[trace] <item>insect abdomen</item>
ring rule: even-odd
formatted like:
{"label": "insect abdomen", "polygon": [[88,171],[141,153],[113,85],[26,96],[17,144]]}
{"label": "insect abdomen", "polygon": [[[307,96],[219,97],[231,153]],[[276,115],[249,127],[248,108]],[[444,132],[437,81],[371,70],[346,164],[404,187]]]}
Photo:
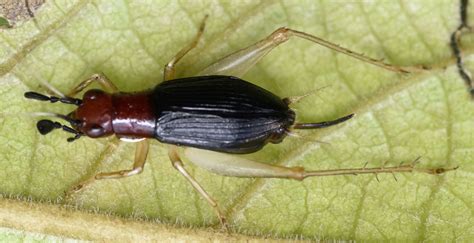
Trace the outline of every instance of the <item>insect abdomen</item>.
{"label": "insect abdomen", "polygon": [[166,81],[156,87],[153,93],[153,98],[155,105],[158,119],[157,120],[155,137],[162,142],[167,143],[194,147],[229,153],[249,153],[257,151],[268,142],[276,143],[281,141],[285,135],[285,131],[294,123],[294,112],[277,96],[259,87],[238,78],[227,76],[202,76]]}

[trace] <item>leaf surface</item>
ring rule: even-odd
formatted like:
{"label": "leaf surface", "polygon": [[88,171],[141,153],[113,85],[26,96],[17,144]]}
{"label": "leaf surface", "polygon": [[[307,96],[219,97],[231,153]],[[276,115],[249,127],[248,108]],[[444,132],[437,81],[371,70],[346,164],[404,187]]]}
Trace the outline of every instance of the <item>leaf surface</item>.
{"label": "leaf surface", "polygon": [[[324,87],[295,106],[299,121],[324,121],[355,112],[356,117],[341,125],[323,130],[298,132],[302,138],[287,138],[282,144],[266,146],[261,152],[245,156],[258,161],[287,166],[303,166],[311,170],[362,167],[367,161],[370,167],[408,163],[421,156],[420,167],[460,167],[456,171],[437,176],[422,174],[396,174],[397,181],[390,175],[372,175],[311,178],[302,182],[277,179],[246,179],[217,176],[187,163],[187,167],[207,191],[216,198],[227,215],[233,230],[245,234],[295,238],[353,240],[464,241],[474,238],[473,205],[474,107],[458,74],[449,46],[449,36],[459,23],[459,5],[448,1],[384,2],[373,3],[310,1],[99,1],[47,1],[36,14],[34,20],[17,23],[13,29],[0,30],[0,166],[0,192],[7,197],[31,198],[34,205],[44,202],[81,206],[79,212],[92,209],[100,214],[115,214],[139,223],[143,219],[201,227],[218,226],[218,221],[212,209],[170,165],[165,145],[153,141],[144,173],[130,178],[97,182],[66,202],[62,198],[64,190],[100,171],[113,171],[132,167],[134,144],[117,144],[111,139],[81,139],[73,143],[66,143],[67,134],[58,131],[42,137],[35,129],[35,119],[25,116],[24,112],[51,111],[66,114],[72,110],[70,106],[28,101],[21,95],[28,90],[45,92],[41,82],[47,82],[65,93],[92,73],[103,72],[123,91],[135,91],[153,87],[162,80],[162,67],[193,38],[204,15],[210,14],[203,40],[178,66],[178,77],[190,76],[219,58],[259,40],[282,25],[313,34],[365,55],[382,59],[389,63],[403,66],[420,65],[433,67],[430,71],[401,75],[364,63],[306,41],[294,39],[273,51],[251,70],[244,78],[283,97],[300,95]],[[473,67],[472,39],[464,38],[462,43],[467,67]],[[60,229],[42,231],[72,238],[77,236]],[[95,239],[94,232],[85,230],[81,237]],[[88,214],[92,221],[98,215]],[[37,219],[39,223],[51,223]]]}

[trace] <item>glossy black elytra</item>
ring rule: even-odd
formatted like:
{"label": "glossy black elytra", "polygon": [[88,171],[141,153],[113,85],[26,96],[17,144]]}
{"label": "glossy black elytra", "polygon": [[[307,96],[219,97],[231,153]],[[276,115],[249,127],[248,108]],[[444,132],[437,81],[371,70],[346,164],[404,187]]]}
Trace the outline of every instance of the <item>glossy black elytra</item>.
{"label": "glossy black elytra", "polygon": [[[295,98],[281,98],[255,85],[233,76],[241,76],[261,58],[275,47],[293,37],[303,38],[371,64],[393,71],[404,73],[409,71],[358,54],[306,33],[286,28],[280,28],[264,39],[250,46],[223,58],[204,69],[195,77],[174,79],[174,65],[188,52],[196,46],[204,28],[204,21],[192,44],[182,49],[164,68],[164,81],[153,89],[134,93],[121,93],[104,75],[96,74],[82,82],[65,97],[46,96],[35,92],[26,92],[25,97],[31,99],[77,105],[77,109],[67,115],[53,114],[56,118],[61,118],[70,123],[70,127],[50,120],[42,120],[37,123],[38,131],[44,135],[55,129],[61,129],[75,135],[67,140],[71,142],[83,136],[98,138],[114,134],[123,140],[137,142],[137,146],[133,168],[128,170],[98,173],[93,177],[76,185],[72,190],[76,192],[93,181],[103,179],[121,178],[138,174],[143,171],[149,147],[148,138],[155,138],[164,143],[169,144],[169,158],[173,165],[209,203],[215,210],[222,225],[227,226],[224,214],[216,202],[185,169],[179,152],[176,145],[186,147],[184,154],[192,162],[201,167],[221,175],[241,177],[270,177],[302,180],[314,176],[349,175],[373,173],[411,172],[415,171],[433,174],[442,173],[450,169],[437,168],[433,169],[416,168],[412,165],[392,167],[358,168],[312,171],[307,171],[302,167],[275,166],[232,156],[224,153],[251,153],[259,150],[267,143],[280,143],[292,129],[311,129],[331,126],[345,121],[351,118],[353,114],[331,121],[312,123],[297,123],[295,112],[289,107]],[[72,98],[95,81],[105,90],[92,89],[84,93],[82,99]]]}

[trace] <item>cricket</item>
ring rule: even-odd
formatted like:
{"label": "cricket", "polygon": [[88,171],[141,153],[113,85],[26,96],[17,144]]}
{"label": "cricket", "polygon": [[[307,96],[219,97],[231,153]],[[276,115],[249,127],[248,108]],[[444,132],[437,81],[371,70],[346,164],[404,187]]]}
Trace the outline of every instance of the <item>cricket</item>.
{"label": "cricket", "polygon": [[[163,82],[151,89],[130,93],[121,92],[104,74],[95,74],[80,83],[63,97],[45,95],[35,92],[27,92],[23,95],[28,99],[56,103],[62,103],[75,106],[75,110],[66,115],[49,113],[52,118],[63,120],[67,125],[53,120],[43,119],[37,122],[37,129],[42,136],[54,130],[62,130],[72,135],[67,141],[72,142],[83,137],[96,139],[114,135],[123,141],[136,143],[136,150],[132,168],[128,170],[99,173],[87,180],[81,182],[72,188],[69,193],[78,191],[97,180],[124,178],[139,174],[144,170],[149,148],[149,141],[154,139],[168,145],[168,155],[172,165],[192,186],[215,211],[222,226],[228,229],[226,218],[218,203],[193,177],[187,170],[178,151],[179,146],[184,148],[184,156],[198,166],[219,175],[237,177],[276,178],[302,180],[310,177],[325,176],[413,172],[440,174],[456,168],[415,168],[415,163],[391,167],[355,168],[309,171],[302,167],[277,166],[241,158],[234,158],[232,154],[245,154],[257,152],[269,143],[277,144],[283,141],[292,131],[302,129],[318,129],[336,125],[351,119],[355,114],[348,114],[334,120],[309,123],[297,123],[297,113],[290,107],[304,96],[282,98],[266,90],[240,78],[261,59],[279,45],[293,38],[301,38],[370,64],[398,73],[410,73],[409,69],[388,64],[352,51],[307,33],[284,27],[279,28],[262,40],[220,59],[202,70],[195,77],[175,78],[175,69],[180,60],[199,43],[205,28],[206,16],[193,40],[176,54],[164,67]],[[95,82],[103,89],[85,89]],[[82,91],[86,91],[81,98],[76,98]]]}

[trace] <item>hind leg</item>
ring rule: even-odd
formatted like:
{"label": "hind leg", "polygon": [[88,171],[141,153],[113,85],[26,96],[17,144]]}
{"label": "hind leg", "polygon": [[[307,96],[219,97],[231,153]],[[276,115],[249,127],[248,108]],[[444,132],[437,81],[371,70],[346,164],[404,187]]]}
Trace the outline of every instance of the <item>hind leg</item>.
{"label": "hind leg", "polygon": [[397,173],[408,173],[415,172],[431,174],[440,174],[457,168],[419,168],[415,167],[417,160],[410,164],[391,167],[381,167],[365,168],[367,167],[323,170],[309,171],[302,167],[291,167],[271,165],[216,152],[191,148],[187,148],[184,153],[189,160],[198,166],[220,175],[238,177],[280,178],[302,180],[310,177],[323,176],[352,175],[364,174]]}
{"label": "hind leg", "polygon": [[262,58],[276,47],[293,37],[305,39],[315,43],[352,57],[364,62],[392,71],[402,73],[407,73],[413,70],[418,70],[414,68],[404,68],[388,64],[378,60],[360,54],[310,34],[284,27],[281,27],[265,38],[256,43],[231,54],[210,65],[198,73],[198,75],[230,75],[240,77],[242,76]]}

